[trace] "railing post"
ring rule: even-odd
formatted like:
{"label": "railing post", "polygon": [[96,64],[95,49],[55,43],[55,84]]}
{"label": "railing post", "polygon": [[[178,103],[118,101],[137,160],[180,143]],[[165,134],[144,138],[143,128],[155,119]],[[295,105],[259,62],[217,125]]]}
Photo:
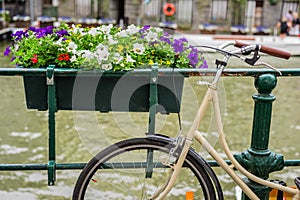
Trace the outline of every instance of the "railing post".
{"label": "railing post", "polygon": [[[158,67],[157,65],[153,65],[152,67],[150,79],[149,100],[149,121],[148,132],[147,134],[151,135],[155,134],[155,121],[157,112],[158,98]],[[151,178],[152,177],[153,169],[153,150],[148,150],[147,153],[147,162],[146,173],[145,177],[147,178]]]}
{"label": "railing post", "polygon": [[48,185],[54,185],[56,178],[56,158],[55,129],[55,112],[57,111],[56,98],[55,86],[54,75],[54,65],[49,65],[47,68],[46,74],[46,78],[48,89],[48,124],[49,136],[48,140],[49,146],[49,151],[48,172]]}
{"label": "railing post", "polygon": [[[269,176],[269,173],[281,170],[284,166],[284,160],[282,154],[277,154],[273,152],[268,149],[269,141],[269,136],[271,120],[272,110],[272,103],[276,98],[271,94],[272,90],[276,87],[277,79],[275,75],[271,74],[263,74],[255,78],[255,86],[259,94],[254,94],[253,97],[255,103],[254,108],[254,112],[252,134],[251,143],[250,148],[246,151],[239,154],[235,155],[235,157],[241,164],[245,168],[252,173],[266,180]],[[268,200],[269,196],[270,188],[258,184],[248,179],[244,180],[250,188],[254,191],[261,200]],[[243,193],[241,198],[244,200],[250,199]]]}
{"label": "railing post", "polygon": [[153,65],[152,67],[150,79],[149,99],[149,119],[148,134],[155,134],[155,121],[157,112],[158,98],[158,67],[157,65]]}

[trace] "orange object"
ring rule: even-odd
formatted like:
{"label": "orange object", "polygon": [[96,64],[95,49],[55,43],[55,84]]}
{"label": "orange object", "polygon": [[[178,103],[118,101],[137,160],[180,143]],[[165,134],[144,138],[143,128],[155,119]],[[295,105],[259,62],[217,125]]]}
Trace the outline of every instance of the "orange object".
{"label": "orange object", "polygon": [[172,3],[166,3],[163,8],[163,13],[167,16],[171,16],[175,14],[176,10],[176,8],[174,4]]}
{"label": "orange object", "polygon": [[186,200],[194,200],[194,192],[193,191],[190,191],[186,192]]}
{"label": "orange object", "polygon": [[[270,192],[269,199],[270,200],[277,200],[277,196],[278,190],[274,189]],[[283,197],[284,195],[284,200],[292,200],[293,195],[285,192],[282,194],[284,194]],[[291,188],[296,188],[295,186],[291,186]]]}

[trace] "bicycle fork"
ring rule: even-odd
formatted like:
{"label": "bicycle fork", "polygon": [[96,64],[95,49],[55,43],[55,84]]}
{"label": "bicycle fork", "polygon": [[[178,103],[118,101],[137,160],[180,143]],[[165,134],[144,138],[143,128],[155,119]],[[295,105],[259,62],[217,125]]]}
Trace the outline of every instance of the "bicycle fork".
{"label": "bicycle fork", "polygon": [[185,159],[192,144],[192,141],[194,137],[194,135],[196,131],[197,130],[201,120],[203,119],[204,113],[209,104],[209,102],[211,98],[210,91],[211,89],[209,88],[199,108],[195,118],[191,127],[186,137],[185,138],[184,144],[181,152],[176,163],[177,164],[174,164],[166,163],[166,165],[170,166],[173,170],[169,178],[166,182],[149,200],[160,200],[166,197],[171,190],[174,185],[182,167]]}

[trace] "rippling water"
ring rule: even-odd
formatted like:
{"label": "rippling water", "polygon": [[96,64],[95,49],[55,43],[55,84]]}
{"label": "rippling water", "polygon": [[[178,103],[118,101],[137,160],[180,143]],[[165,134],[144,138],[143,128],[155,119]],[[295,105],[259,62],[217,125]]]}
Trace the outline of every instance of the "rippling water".
{"label": "rippling water", "polygon": [[[59,111],[56,115],[57,129],[57,163],[78,162],[86,162],[97,152],[109,144],[125,138],[143,136],[147,130],[148,116],[142,113],[118,114],[113,113],[105,114],[86,112]],[[47,112],[40,112],[26,109],[24,98],[23,85],[21,77],[0,77],[0,108],[1,112],[0,119],[0,158],[2,163],[47,163],[48,140]],[[273,118],[271,130],[270,148],[273,152],[284,154],[286,159],[300,159],[299,146],[296,142],[300,135],[300,116],[298,111],[300,95],[300,78],[295,77],[291,78],[278,78],[278,85],[273,92],[277,99],[273,105]],[[240,78],[222,78],[221,87],[221,104],[224,117],[224,128],[227,135],[227,139],[232,150],[236,153],[246,150],[250,142],[253,108],[253,101],[251,97],[256,91],[253,85],[253,78],[244,77]],[[22,199],[26,200],[37,199],[70,199],[75,182],[79,172],[78,170],[57,171],[57,181],[55,186],[47,186],[47,171],[24,171],[0,172],[1,183],[0,188],[0,196],[4,199]],[[191,122],[191,117],[195,110],[190,104],[197,100],[196,93],[201,95],[197,98],[201,100],[205,87],[194,86],[197,78],[191,78],[186,80],[183,97],[182,114],[183,131],[186,131]],[[177,116],[172,114],[168,116],[159,115],[157,122],[157,131],[172,136],[176,135],[178,128]],[[235,186],[227,175],[218,168],[214,168],[220,179],[226,194],[226,199],[234,199]],[[284,179],[290,184],[295,176],[299,176],[300,172],[299,167],[290,167],[279,173],[272,174],[271,178]],[[207,137],[215,144],[217,138],[211,118],[211,114],[209,113],[200,129],[208,133]],[[287,62],[271,59],[264,57],[276,66],[285,67],[300,67],[300,58],[296,57]],[[7,58],[2,57],[5,44],[0,43],[0,67],[13,67]],[[241,66],[240,63],[231,62],[230,67]],[[208,157],[205,152],[199,150],[202,156]],[[218,143],[214,146],[219,149]]]}

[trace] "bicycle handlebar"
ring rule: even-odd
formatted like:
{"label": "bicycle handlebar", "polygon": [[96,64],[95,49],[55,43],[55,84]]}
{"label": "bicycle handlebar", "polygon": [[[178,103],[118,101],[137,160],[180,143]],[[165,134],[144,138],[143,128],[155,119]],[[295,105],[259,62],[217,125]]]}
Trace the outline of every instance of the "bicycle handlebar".
{"label": "bicycle handlebar", "polygon": [[[259,51],[270,55],[273,56],[286,59],[289,59],[291,55],[291,53],[277,49],[270,47],[262,45],[258,45],[259,49]],[[249,44],[238,41],[235,41],[235,42],[234,46],[237,47],[241,48],[241,47],[245,46],[249,46]]]}

